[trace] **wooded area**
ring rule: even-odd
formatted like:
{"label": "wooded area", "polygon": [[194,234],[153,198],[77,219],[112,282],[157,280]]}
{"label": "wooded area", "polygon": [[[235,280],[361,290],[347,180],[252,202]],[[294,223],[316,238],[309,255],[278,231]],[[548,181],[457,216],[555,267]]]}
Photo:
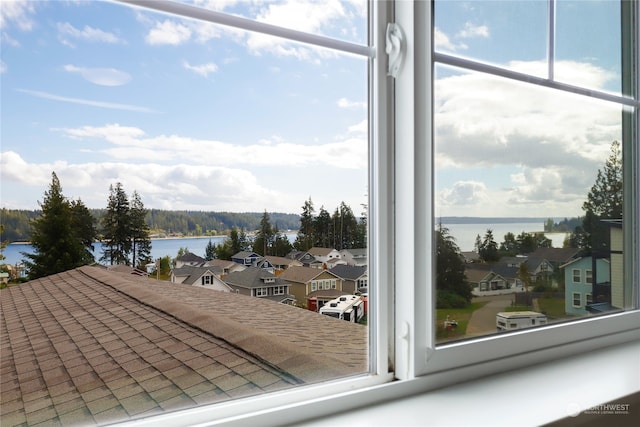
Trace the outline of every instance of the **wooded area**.
{"label": "wooded area", "polygon": [[[234,227],[251,231],[258,229],[264,212],[247,212],[241,213],[227,212],[178,211],[148,209],[146,220],[152,235],[163,234],[167,236],[172,235],[197,236],[210,235],[210,236],[227,234]],[[4,227],[0,240],[10,242],[28,241],[30,237],[30,221],[38,217],[42,211],[36,210],[17,210],[1,208],[0,222]],[[300,215],[296,214],[276,213],[269,213],[271,224],[282,231],[299,229],[300,224]],[[106,209],[90,209],[91,213],[99,222],[106,213]]]}

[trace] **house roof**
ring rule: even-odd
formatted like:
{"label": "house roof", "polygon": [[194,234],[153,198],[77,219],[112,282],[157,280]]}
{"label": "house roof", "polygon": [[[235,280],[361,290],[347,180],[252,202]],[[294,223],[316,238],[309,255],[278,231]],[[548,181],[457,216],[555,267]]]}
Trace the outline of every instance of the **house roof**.
{"label": "house roof", "polygon": [[190,252],[188,252],[179,258],[177,258],[178,261],[187,262],[196,262],[201,263],[206,261],[205,259],[197,255]]}
{"label": "house roof", "polygon": [[232,259],[245,259],[251,257],[260,257],[260,255],[254,252],[250,251],[242,251],[237,253],[232,256]]}
{"label": "house roof", "polygon": [[301,265],[301,262],[291,258],[282,257],[274,256],[265,256],[265,258],[275,266],[285,265],[290,266],[297,265]]}
{"label": "house roof", "polygon": [[192,285],[195,283],[205,275],[208,274],[219,277],[223,270],[219,267],[195,267],[191,273],[182,283],[186,285]]}
{"label": "house roof", "polygon": [[122,265],[112,265],[107,267],[108,270],[115,271],[123,273],[131,274],[141,276],[147,276],[148,274],[144,271],[130,266]]}
{"label": "house roof", "polygon": [[206,261],[204,266],[219,267],[223,269],[230,269],[237,266],[241,266],[242,265],[230,260],[213,259],[213,260]]}
{"label": "house roof", "polygon": [[[226,283],[233,286],[237,286],[245,288],[258,288],[270,286],[275,286],[286,285],[285,281],[276,276],[267,270],[259,267],[249,267],[244,270],[230,273],[223,279]],[[273,279],[273,283],[265,283],[264,279]]]}
{"label": "house roof", "polygon": [[335,265],[331,270],[332,273],[343,279],[352,280],[356,280],[361,277],[367,273],[367,267],[363,266],[339,265]]}
{"label": "house roof", "polygon": [[[1,290],[0,350],[1,354],[0,424],[92,425],[115,422],[292,386],[363,372],[367,369],[367,336],[365,327],[347,322],[333,322],[314,312],[247,296],[173,284],[92,267],[83,267]],[[350,340],[334,340],[335,336],[346,336]]]}
{"label": "house roof", "polygon": [[327,256],[333,251],[335,251],[335,249],[331,248],[315,247],[311,247],[307,252],[315,257],[318,256]]}
{"label": "house roof", "polygon": [[528,256],[531,258],[540,258],[545,259],[553,263],[565,263],[572,259],[577,257],[580,251],[579,249],[575,248],[538,248]]}
{"label": "house roof", "polygon": [[351,248],[349,249],[344,249],[339,252],[347,252],[351,254],[354,258],[359,258],[366,257],[368,256],[368,252],[367,248]]}
{"label": "house roof", "polygon": [[[323,270],[315,268],[300,266],[291,266],[280,274],[278,277],[289,282],[306,283],[314,279],[321,274],[326,272],[330,272],[330,270]],[[335,274],[331,273],[332,275],[337,277]]]}

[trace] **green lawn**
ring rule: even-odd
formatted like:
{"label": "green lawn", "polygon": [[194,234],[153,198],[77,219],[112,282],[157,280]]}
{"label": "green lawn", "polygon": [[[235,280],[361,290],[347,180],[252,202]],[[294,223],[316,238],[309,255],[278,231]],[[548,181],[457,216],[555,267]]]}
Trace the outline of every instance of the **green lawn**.
{"label": "green lawn", "polygon": [[564,299],[560,298],[539,298],[538,302],[541,312],[545,313],[548,317],[552,319],[556,319],[568,317],[565,312],[565,303]]}
{"label": "green lawn", "polygon": [[[472,313],[486,304],[488,302],[473,302],[467,307],[460,309],[437,309],[437,319],[436,339],[448,339],[462,337],[466,334],[467,325]],[[444,328],[444,322],[447,317],[448,314],[450,320],[455,320],[459,323],[456,329],[448,330]]]}
{"label": "green lawn", "polygon": [[516,306],[510,306],[506,307],[503,311],[507,312],[526,311],[531,311],[532,309],[533,308],[529,306],[520,305]]}

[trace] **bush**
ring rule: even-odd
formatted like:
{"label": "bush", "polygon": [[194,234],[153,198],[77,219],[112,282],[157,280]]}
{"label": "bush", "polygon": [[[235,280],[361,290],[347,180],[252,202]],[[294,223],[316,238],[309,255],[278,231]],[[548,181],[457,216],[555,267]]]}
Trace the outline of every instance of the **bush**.
{"label": "bush", "polygon": [[449,291],[441,290],[437,290],[437,297],[436,308],[464,308],[468,306],[469,302],[463,297]]}

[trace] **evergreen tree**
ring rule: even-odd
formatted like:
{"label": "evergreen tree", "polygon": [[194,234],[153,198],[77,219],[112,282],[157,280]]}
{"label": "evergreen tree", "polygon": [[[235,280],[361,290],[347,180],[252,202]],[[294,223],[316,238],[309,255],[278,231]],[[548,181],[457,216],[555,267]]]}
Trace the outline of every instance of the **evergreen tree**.
{"label": "evergreen tree", "polygon": [[212,260],[216,257],[215,246],[212,242],[210,239],[205,249],[205,258],[208,262]]}
{"label": "evergreen tree", "polygon": [[340,205],[335,211],[332,219],[334,226],[334,248],[338,250],[354,248],[354,244],[357,227],[357,221],[350,207],[343,202]]}
{"label": "evergreen tree", "polygon": [[268,214],[265,210],[261,220],[259,229],[253,245],[253,251],[263,256],[271,255],[271,250],[273,245],[273,241],[275,234],[272,227],[270,223],[270,218]]}
{"label": "evergreen tree", "polygon": [[368,208],[366,204],[362,204],[363,210],[360,220],[357,222],[356,231],[354,237],[353,248],[367,248],[368,217]]}
{"label": "evergreen tree", "polygon": [[322,205],[316,218],[315,217],[314,223],[315,239],[314,246],[326,248],[332,247],[332,238],[333,232],[332,221],[330,213]]}
{"label": "evergreen tree", "polygon": [[498,261],[500,257],[497,244],[494,239],[492,230],[488,228],[483,239],[479,251],[479,255],[481,259],[485,262],[493,262]]}
{"label": "evergreen tree", "polygon": [[622,219],[623,201],[623,162],[620,142],[614,141],[611,145],[611,153],[605,163],[604,169],[599,169],[597,174],[596,181],[589,192],[582,208],[586,212],[583,221],[583,230],[585,236],[577,239],[584,246],[580,246],[589,253],[594,250],[607,251],[609,247],[608,227],[601,220],[606,219]]}
{"label": "evergreen tree", "polygon": [[63,195],[61,185],[57,176],[53,171],[49,190],[45,192],[43,202],[39,204],[43,213],[31,223],[31,244],[34,250],[34,254],[22,253],[26,258],[25,263],[30,280],[61,272],[94,262],[93,256],[89,250],[96,234],[95,227],[92,227],[92,218],[84,205],[79,200],[72,205]]}
{"label": "evergreen tree", "polygon": [[131,220],[129,212],[130,205],[126,194],[120,182],[118,182],[115,187],[112,184],[109,189],[109,193],[107,209],[106,213],[102,220],[103,230],[103,236],[105,247],[101,260],[107,262],[112,265],[117,264],[121,264],[130,265],[129,256],[132,248],[131,229]]}
{"label": "evergreen tree", "polygon": [[287,236],[280,232],[276,226],[275,230],[275,234],[273,248],[273,255],[283,257],[293,250],[293,246],[287,237]]}
{"label": "evergreen tree", "polygon": [[300,225],[294,245],[295,249],[302,251],[308,251],[313,245],[315,240],[314,235],[314,206],[310,197],[304,204],[302,213],[300,217]]}
{"label": "evergreen tree", "polygon": [[151,261],[151,243],[149,227],[146,221],[147,211],[138,193],[134,190],[130,204],[130,209],[129,213],[130,219],[131,246],[132,252],[132,265],[141,267]]}
{"label": "evergreen tree", "polygon": [[466,306],[470,303],[472,296],[471,288],[466,279],[464,262],[454,237],[449,234],[449,230],[440,223],[436,231],[436,280],[437,300],[436,304],[437,308],[461,308]]}
{"label": "evergreen tree", "polygon": [[[504,253],[504,254],[508,256],[512,256],[518,253],[518,247],[515,235],[511,232],[507,232],[504,237],[504,241],[500,244],[500,251]],[[479,235],[478,238],[479,240]]]}

